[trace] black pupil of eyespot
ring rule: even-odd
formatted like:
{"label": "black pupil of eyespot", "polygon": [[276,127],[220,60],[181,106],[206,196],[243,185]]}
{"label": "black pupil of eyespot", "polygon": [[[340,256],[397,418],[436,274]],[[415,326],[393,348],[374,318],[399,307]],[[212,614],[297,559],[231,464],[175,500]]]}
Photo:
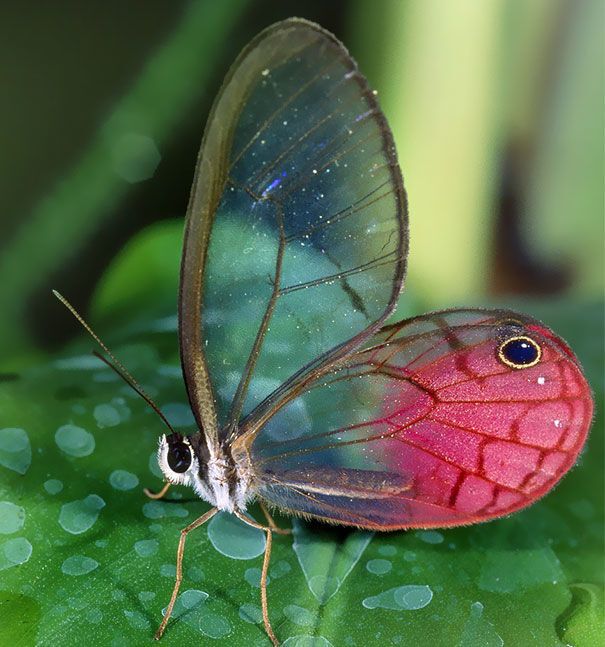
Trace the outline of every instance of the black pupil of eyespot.
{"label": "black pupil of eyespot", "polygon": [[512,363],[516,365],[525,365],[532,364],[538,358],[538,349],[534,344],[522,339],[513,339],[505,344],[502,350],[505,357]]}
{"label": "black pupil of eyespot", "polygon": [[167,460],[170,469],[178,473],[182,473],[188,470],[191,463],[191,453],[189,448],[184,442],[178,442],[174,443],[170,443],[169,446]]}

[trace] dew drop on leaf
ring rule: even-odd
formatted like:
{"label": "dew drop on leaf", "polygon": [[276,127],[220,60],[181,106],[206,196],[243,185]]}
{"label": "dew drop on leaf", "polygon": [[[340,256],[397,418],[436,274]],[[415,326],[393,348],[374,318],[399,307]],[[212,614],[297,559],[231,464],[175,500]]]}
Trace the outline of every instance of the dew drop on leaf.
{"label": "dew drop on leaf", "polygon": [[136,629],[150,629],[150,623],[148,619],[141,613],[137,611],[125,610],[123,612],[126,618],[131,626]]}
{"label": "dew drop on leaf", "polygon": [[231,514],[225,513],[219,513],[212,518],[208,525],[208,536],[215,549],[225,556],[242,560],[252,559],[263,554],[265,549],[265,536],[263,532],[244,523]]}
{"label": "dew drop on leaf", "polygon": [[287,605],[284,609],[284,615],[292,622],[300,626],[307,627],[313,626],[317,617],[307,609],[297,605]]}
{"label": "dew drop on leaf", "polygon": [[392,564],[389,560],[381,559],[373,559],[368,561],[366,565],[366,569],[371,573],[377,575],[383,575],[389,572],[392,568]]}
{"label": "dew drop on leaf", "polygon": [[109,479],[111,486],[118,490],[123,491],[131,490],[138,486],[139,482],[138,477],[134,474],[125,470],[117,469],[110,474]]}
{"label": "dew drop on leaf", "polygon": [[240,606],[239,611],[239,617],[244,621],[253,624],[258,624],[262,622],[262,610],[258,605],[247,603]]}
{"label": "dew drop on leaf", "polygon": [[91,433],[82,428],[72,424],[69,424],[59,427],[55,434],[55,441],[58,447],[65,453],[71,456],[78,457],[82,457],[90,455],[95,450],[95,439]]}
{"label": "dew drop on leaf", "polygon": [[0,430],[0,465],[5,467],[22,475],[26,473],[31,463],[32,452],[29,438],[24,429],[18,428],[4,428]]}
{"label": "dew drop on leaf", "polygon": [[143,540],[137,541],[134,545],[135,552],[142,557],[148,557],[154,555],[157,551],[159,547],[159,542],[155,539],[148,540]]}
{"label": "dew drop on leaf", "polygon": [[433,595],[432,590],[426,585],[405,585],[399,587],[393,588],[376,595],[364,599],[362,603],[364,607],[369,609],[382,608],[396,610],[416,610],[424,608],[431,602]]}
{"label": "dew drop on leaf", "polygon": [[120,415],[116,408],[109,404],[99,404],[94,409],[93,414],[99,428],[104,428],[117,426],[121,421]]}
{"label": "dew drop on leaf", "polygon": [[173,564],[162,564],[160,567],[160,575],[164,577],[170,578],[174,578],[176,575],[176,566]]}
{"label": "dew drop on leaf", "polygon": [[216,639],[224,637],[230,634],[232,630],[232,627],[229,621],[223,617],[211,612],[205,611],[201,616],[199,620],[199,628],[202,633],[212,638]]}
{"label": "dew drop on leaf", "polygon": [[439,532],[434,530],[422,530],[415,533],[418,538],[422,541],[426,543],[433,544],[438,544],[443,543],[444,539],[443,535]]}
{"label": "dew drop on leaf", "polygon": [[333,647],[332,643],[322,636],[300,635],[290,637],[282,643],[282,647]]}
{"label": "dew drop on leaf", "polygon": [[79,576],[87,574],[98,568],[99,564],[96,560],[82,555],[73,555],[64,560],[61,567],[61,570],[64,574],[72,576]]}
{"label": "dew drop on leaf", "polygon": [[47,493],[51,495],[55,495],[62,491],[63,487],[63,483],[57,479],[49,479],[44,483],[44,487]]}
{"label": "dew drop on leaf", "polygon": [[32,553],[32,545],[28,540],[22,537],[9,539],[0,545],[0,571],[4,570],[10,567],[26,563],[29,559]]}
{"label": "dew drop on leaf", "polygon": [[[246,570],[244,574],[245,580],[252,586],[256,588],[260,588],[261,574],[261,569],[254,567]],[[267,584],[271,583],[269,576],[267,579]]]}
{"label": "dew drop on leaf", "polygon": [[88,610],[86,614],[86,619],[90,622],[94,624],[99,624],[103,619],[103,614],[100,609],[96,608]]}
{"label": "dew drop on leaf", "polygon": [[104,500],[97,495],[91,494],[82,500],[78,500],[64,504],[61,509],[59,516],[59,524],[68,532],[72,534],[80,534],[85,532],[91,528],[97,520],[101,509],[105,506]]}
{"label": "dew drop on leaf", "polygon": [[396,555],[397,551],[396,547],[392,545],[383,545],[378,547],[378,552],[381,556],[386,557],[392,557]]}
{"label": "dew drop on leaf", "polygon": [[0,534],[11,534],[16,532],[23,527],[25,520],[25,510],[20,506],[14,504],[8,501],[0,501]]}
{"label": "dew drop on leaf", "polygon": [[468,645],[479,644],[485,647],[502,647],[505,643],[498,634],[491,623],[483,617],[484,605],[478,601],[471,604],[471,608],[469,616],[464,627],[462,635],[459,644],[462,645]]}

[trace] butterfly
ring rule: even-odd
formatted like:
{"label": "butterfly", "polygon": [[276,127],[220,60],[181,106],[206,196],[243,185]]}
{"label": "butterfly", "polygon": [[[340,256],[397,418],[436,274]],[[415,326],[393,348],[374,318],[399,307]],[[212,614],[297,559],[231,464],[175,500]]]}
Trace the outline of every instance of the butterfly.
{"label": "butterfly", "polygon": [[[444,527],[487,521],[528,506],[549,491],[574,464],[587,438],[593,408],[590,389],[571,349],[545,325],[528,316],[505,310],[459,309],[436,312],[385,325],[402,291],[408,247],[407,201],[391,131],[373,93],[344,46],[330,33],[304,19],[289,19],[265,29],[242,51],[228,74],[210,112],[197,164],[186,220],[179,293],[179,339],[183,375],[198,431],[188,437],[172,431],[159,439],[158,461],[167,483],[188,486],[213,507],[182,530],[178,546],[176,582],[156,639],[163,635],[179,592],[186,536],[222,510],[267,533],[260,588],[264,625],[271,642],[279,644],[270,623],[266,587],[273,532],[284,532],[276,526],[267,508],[335,524],[375,530]],[[259,501],[267,522],[256,522],[247,510],[252,501]]]}

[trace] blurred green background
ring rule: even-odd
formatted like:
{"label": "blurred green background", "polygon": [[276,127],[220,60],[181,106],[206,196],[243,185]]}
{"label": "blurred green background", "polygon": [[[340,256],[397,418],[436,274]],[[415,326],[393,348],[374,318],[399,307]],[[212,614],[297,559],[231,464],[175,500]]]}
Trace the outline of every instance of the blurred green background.
{"label": "blurred green background", "polygon": [[[49,290],[59,289],[83,312],[184,433],[194,431],[179,370],[175,320],[182,224],[206,115],[229,66],[241,48],[263,27],[293,14],[317,21],[345,42],[375,89],[394,132],[410,203],[411,253],[400,315],[456,305],[509,305],[543,319],[570,342],[586,368],[598,412],[588,446],[575,470],[545,500],[510,518],[470,528],[367,536],[296,525],[295,538],[276,539],[269,592],[275,629],[291,646],[403,644],[485,647],[508,645],[600,645],[603,629],[603,355],[604,224],[603,187],[604,4],[599,0],[349,0],[315,1],[221,0],[82,3],[74,0],[49,3],[0,2],[0,312],[0,500],[0,644],[77,645],[85,631],[91,645],[148,645],[171,589],[178,530],[206,507],[183,489],[179,505],[149,505],[140,487],[160,485],[154,451],[161,425],[117,377],[88,355],[91,343]],[[258,537],[240,538],[241,529],[226,528],[219,543],[203,530],[189,542],[180,620],[171,625],[163,643],[169,646],[214,638],[225,644],[268,645],[258,614]],[[343,587],[328,601],[312,589],[313,576],[336,572]]]}
{"label": "blurred green background", "polygon": [[[53,3],[0,4],[0,59],[3,99],[0,105],[0,277],[0,366],[11,369],[79,334],[49,294],[52,287],[62,290],[85,314],[107,268],[139,231],[161,220],[180,228],[205,119],[226,70],[241,47],[264,26],[290,15],[300,15],[319,22],[345,41],[378,94],[396,138],[411,208],[411,247],[408,282],[408,306],[415,310],[483,302],[496,297],[527,295],[558,297],[565,303],[603,299],[603,3],[598,0],[505,0],[440,2],[339,0],[331,3],[251,0],[172,2],[165,1],[84,3],[67,0]],[[159,259],[147,254],[140,258],[171,284],[175,302],[178,259]],[[151,271],[136,274],[126,291],[136,294],[154,285],[136,285]],[[97,308],[94,322],[116,314]]]}

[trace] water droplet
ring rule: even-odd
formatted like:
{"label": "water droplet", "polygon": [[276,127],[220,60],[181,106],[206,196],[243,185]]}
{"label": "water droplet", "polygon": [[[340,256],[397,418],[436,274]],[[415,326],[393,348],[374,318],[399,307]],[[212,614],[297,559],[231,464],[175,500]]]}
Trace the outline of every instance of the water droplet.
{"label": "water droplet", "polygon": [[288,562],[284,560],[278,560],[275,564],[271,566],[269,573],[273,579],[277,579],[284,576],[290,572],[292,568]]}
{"label": "water droplet", "polygon": [[313,626],[315,622],[315,615],[305,608],[295,605],[289,605],[284,608],[284,615],[292,622],[300,626]]}
{"label": "water droplet", "polygon": [[86,575],[96,569],[100,565],[97,561],[91,558],[81,555],[73,555],[64,560],[61,567],[62,572],[67,575],[76,576]]}
{"label": "water droplet", "polygon": [[[252,586],[256,588],[260,588],[261,577],[262,573],[260,568],[253,567],[246,570],[244,576],[245,580]],[[267,579],[267,584],[271,583],[269,576]]]}
{"label": "water droplet", "polygon": [[0,465],[5,467],[22,475],[26,473],[31,463],[31,459],[32,455],[30,442],[27,433],[22,428],[4,428],[0,430]]}
{"label": "water droplet", "polygon": [[263,620],[262,613],[262,609],[258,606],[254,604],[247,603],[240,606],[239,611],[239,617],[244,621],[253,624],[260,624]]}
{"label": "water droplet", "polygon": [[22,537],[9,539],[0,545],[0,571],[4,570],[13,566],[19,565],[27,562],[32,554],[32,545],[28,540]]}
{"label": "water droplet", "polygon": [[79,611],[83,609],[87,606],[87,602],[81,597],[72,597],[67,600],[68,604],[70,608]]}
{"label": "water droplet", "polygon": [[25,509],[8,501],[0,501],[0,534],[11,534],[17,532],[23,527],[25,520]]}
{"label": "water droplet", "polygon": [[282,647],[333,647],[332,643],[322,636],[299,635],[297,636],[291,636],[282,643]]}
{"label": "water droplet", "polygon": [[208,525],[208,536],[214,548],[222,554],[231,558],[243,560],[255,558],[263,554],[265,549],[265,536],[264,532],[246,524],[230,513],[219,513],[212,518]]}
{"label": "water droplet", "polygon": [[109,477],[109,481],[112,487],[118,490],[125,491],[133,489],[139,485],[139,478],[134,474],[125,470],[119,469],[112,472]]}
{"label": "water droplet", "polygon": [[142,540],[138,541],[134,544],[134,548],[137,554],[142,557],[148,557],[156,553],[159,547],[159,542],[155,539],[148,540]]}
{"label": "water droplet", "polygon": [[[194,628],[199,630],[200,612],[206,614],[208,609],[202,608],[202,604],[209,598],[208,593],[197,589],[190,589],[183,592],[177,599],[174,606],[172,616],[174,619],[178,618]],[[162,610],[162,615],[166,615],[167,607]]]}
{"label": "water droplet", "polygon": [[63,487],[63,483],[57,479],[49,479],[44,483],[44,487],[47,493],[51,495],[55,495],[62,491]]}
{"label": "water droplet", "polygon": [[67,424],[60,427],[55,434],[55,441],[58,447],[65,453],[71,456],[78,457],[82,457],[90,455],[95,450],[95,441],[93,435],[84,429],[80,427],[71,424]]}
{"label": "water droplet", "polygon": [[209,597],[207,592],[195,589],[188,589],[181,594],[179,598],[181,605],[186,609],[191,609],[197,605],[205,601]]}
{"label": "water droplet", "polygon": [[160,568],[160,573],[163,577],[174,578],[175,578],[176,574],[176,566],[173,564],[163,564]]}
{"label": "water droplet", "polygon": [[361,601],[364,607],[370,609],[381,608],[397,610],[416,610],[424,608],[431,602],[433,595],[432,590],[426,585],[406,585],[390,589],[376,596],[369,597]]}
{"label": "water droplet", "polygon": [[91,494],[82,500],[78,500],[64,504],[61,509],[59,517],[59,524],[68,532],[72,534],[80,534],[85,532],[92,527],[97,520],[101,509],[105,506],[104,500],[95,494]]}
{"label": "water droplet", "polygon": [[211,638],[216,639],[224,637],[230,634],[232,630],[232,627],[229,621],[225,618],[209,611],[205,611],[201,616],[199,620],[199,628],[203,634]]}
{"label": "water droplet", "polygon": [[92,608],[87,611],[86,615],[86,619],[90,622],[95,624],[99,624],[103,619],[103,615],[100,609],[96,608]]}
{"label": "water droplet", "polygon": [[411,610],[415,610],[423,608],[431,602],[433,594],[430,588],[425,585],[423,586],[409,585],[395,589],[394,594],[395,601],[404,609]]}
{"label": "water droplet", "polygon": [[172,517],[183,518],[188,516],[189,512],[183,506],[179,505],[171,504],[160,501],[151,501],[143,504],[143,514],[150,519],[158,519],[168,517]]}
{"label": "water droplet", "polygon": [[295,519],[293,523],[294,542],[293,547],[304,574],[310,590],[320,603],[325,603],[335,594],[355,566],[374,535],[370,532],[358,531],[350,533],[343,542],[336,532],[327,529],[319,533],[310,531],[302,521]]}
{"label": "water droplet", "polygon": [[120,415],[116,408],[109,404],[99,404],[94,409],[93,414],[99,428],[104,428],[117,426],[121,421]]}
{"label": "water droplet", "polygon": [[119,589],[115,589],[117,590],[112,591],[112,598],[117,601],[123,601],[126,597],[125,592]]}
{"label": "water droplet", "polygon": [[146,630],[150,628],[150,623],[148,619],[141,613],[137,611],[125,610],[123,612],[129,623],[133,628]]}
{"label": "water droplet", "polygon": [[378,575],[383,575],[389,572],[392,568],[392,564],[390,561],[383,559],[372,559],[367,562],[366,567],[369,572]]}
{"label": "water droplet", "polygon": [[152,601],[155,598],[156,594],[155,592],[147,591],[141,591],[138,595],[139,600],[144,603]]}
{"label": "water droplet", "polygon": [[378,547],[378,552],[381,556],[386,557],[392,557],[396,555],[397,551],[396,547],[392,545],[384,545]]}
{"label": "water droplet", "polygon": [[196,582],[200,581],[204,579],[205,575],[202,569],[196,566],[191,566],[187,571],[187,577],[192,581]]}
{"label": "water droplet", "polygon": [[421,530],[423,531],[418,531],[414,534],[422,541],[426,543],[433,544],[439,544],[443,542],[444,538],[442,534],[434,530]]}
{"label": "water droplet", "polygon": [[322,604],[326,602],[337,593],[342,583],[337,577],[322,575],[316,575],[308,578],[308,585],[310,590],[316,598]]}
{"label": "water droplet", "polygon": [[471,608],[470,613],[463,630],[461,638],[458,644],[463,645],[480,645],[483,647],[502,647],[505,643],[497,633],[492,624],[482,616],[484,608],[483,604],[477,601],[471,604]]}

